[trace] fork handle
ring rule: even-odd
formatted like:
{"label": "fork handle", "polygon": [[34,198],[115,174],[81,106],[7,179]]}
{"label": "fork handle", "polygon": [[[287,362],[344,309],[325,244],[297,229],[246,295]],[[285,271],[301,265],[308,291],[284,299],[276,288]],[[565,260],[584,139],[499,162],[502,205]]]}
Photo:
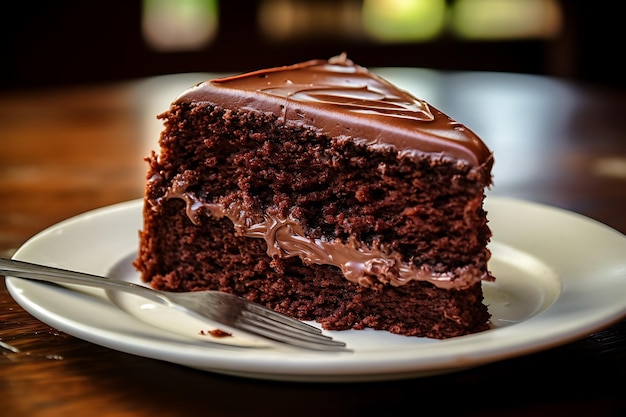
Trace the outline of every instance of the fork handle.
{"label": "fork handle", "polygon": [[47,266],[12,259],[0,258],[0,274],[6,274],[13,277],[58,283],[72,284],[123,291],[137,295],[162,304],[171,304],[169,300],[163,296],[158,291],[139,285],[119,280],[112,279],[101,276]]}

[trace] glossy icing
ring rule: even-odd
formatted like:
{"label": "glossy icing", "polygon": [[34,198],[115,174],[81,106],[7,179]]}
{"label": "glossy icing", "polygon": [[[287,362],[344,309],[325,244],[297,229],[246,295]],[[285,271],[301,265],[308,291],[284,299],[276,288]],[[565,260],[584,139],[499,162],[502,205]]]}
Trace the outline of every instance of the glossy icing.
{"label": "glossy icing", "polygon": [[412,152],[423,153],[436,153],[461,159],[475,165],[491,164],[493,155],[480,138],[465,126],[455,121],[429,104],[396,87],[384,79],[355,64],[344,55],[327,60],[313,60],[293,65],[262,70],[203,82],[191,88],[178,97],[175,103],[192,102],[207,102],[227,108],[239,108],[273,113],[286,123],[309,126],[328,136],[339,138],[348,137],[375,146],[392,145],[405,155]]}

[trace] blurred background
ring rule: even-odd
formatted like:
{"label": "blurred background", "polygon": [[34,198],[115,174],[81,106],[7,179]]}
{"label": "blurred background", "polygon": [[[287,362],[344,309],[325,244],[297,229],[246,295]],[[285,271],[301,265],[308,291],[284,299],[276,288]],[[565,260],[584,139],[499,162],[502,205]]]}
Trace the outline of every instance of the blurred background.
{"label": "blurred background", "polygon": [[409,66],[448,70],[471,70],[513,72],[547,75],[625,88],[621,25],[624,18],[614,9],[615,2],[567,0],[256,0],[252,1],[200,0],[115,0],[106,2],[66,0],[38,2],[13,2],[11,11],[5,10],[0,17],[2,30],[0,90],[22,89],[104,82],[165,74],[193,72],[242,72],[266,67],[284,65],[315,58],[328,58],[345,51],[356,63],[369,67]]}

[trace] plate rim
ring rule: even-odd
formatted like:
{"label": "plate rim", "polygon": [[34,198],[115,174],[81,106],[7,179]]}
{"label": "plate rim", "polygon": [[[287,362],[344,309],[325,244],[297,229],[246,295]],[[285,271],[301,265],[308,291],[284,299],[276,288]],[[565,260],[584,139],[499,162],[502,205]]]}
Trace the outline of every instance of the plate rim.
{"label": "plate rim", "polygon": [[[547,317],[554,306],[527,321],[477,334],[434,342],[442,347],[444,354],[431,354],[426,361],[419,358],[422,348],[418,347],[410,354],[404,348],[390,359],[380,359],[372,352],[360,352],[356,355],[298,352],[288,356],[279,350],[264,350],[260,356],[258,351],[223,349],[190,348],[185,342],[181,352],[170,352],[166,348],[181,347],[176,341],[146,342],[146,338],[126,335],[120,341],[119,334],[110,333],[105,329],[95,329],[38,305],[29,298],[28,291],[50,290],[49,284],[6,277],[7,289],[16,302],[37,319],[76,337],[109,348],[145,357],[172,362],[198,369],[220,373],[262,379],[316,382],[340,382],[386,380],[425,376],[465,369],[550,348],[570,342],[607,327],[626,316],[626,305],[604,307],[601,317],[573,328],[563,329],[551,334],[547,332],[516,343],[501,343],[508,338],[512,340],[522,331],[537,331],[536,321]],[[485,201],[486,211],[497,214],[513,206],[529,215],[538,213],[559,218],[594,231],[606,239],[619,242],[619,248],[626,256],[626,236],[605,224],[571,211],[526,200],[489,195]],[[61,230],[129,214],[135,214],[134,222],[141,219],[142,198],[98,208],[69,218],[41,231],[26,241],[12,257],[18,260],[42,262],[28,253],[30,248],[48,239]],[[626,259],[614,268],[623,290],[626,290]],[[573,284],[565,277],[563,292],[567,296]],[[459,346],[458,355],[452,357],[444,352]],[[490,223],[502,221],[499,216],[490,217]],[[129,242],[122,256],[128,256],[131,246]],[[56,291],[72,293],[69,289],[57,288]],[[499,241],[495,229],[493,241]],[[95,270],[91,273],[103,273],[107,271]],[[136,238],[141,225],[134,231]],[[557,308],[562,297],[555,302]]]}

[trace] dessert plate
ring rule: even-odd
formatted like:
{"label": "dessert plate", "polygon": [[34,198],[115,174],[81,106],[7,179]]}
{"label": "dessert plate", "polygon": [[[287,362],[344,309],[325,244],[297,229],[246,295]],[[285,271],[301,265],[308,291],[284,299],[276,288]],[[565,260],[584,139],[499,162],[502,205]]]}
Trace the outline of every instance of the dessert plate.
{"label": "dessert plate", "polygon": [[[581,338],[610,325],[626,315],[626,237],[617,231],[586,217],[560,209],[520,200],[489,196],[485,202],[494,236],[491,245],[493,254],[490,267],[497,279],[492,283],[484,283],[485,299],[493,316],[491,329],[482,333],[444,340],[408,337],[373,330],[325,332],[340,340],[346,341],[352,352],[314,352],[230,340],[227,344],[199,334],[197,326],[191,326],[191,333],[171,333],[150,324],[149,320],[167,320],[162,311],[153,312],[151,318],[139,318],[128,313],[131,300],[96,289],[60,286],[10,277],[6,277],[7,289],[19,305],[42,322],[81,339],[116,350],[212,372],[260,379],[311,382],[343,382],[389,380],[427,376],[465,369],[550,348]],[[138,274],[131,265],[137,251],[138,233],[142,226],[142,200],[133,200],[85,213],[64,221],[41,232],[24,244],[14,255],[16,259],[97,274],[140,283]]]}

